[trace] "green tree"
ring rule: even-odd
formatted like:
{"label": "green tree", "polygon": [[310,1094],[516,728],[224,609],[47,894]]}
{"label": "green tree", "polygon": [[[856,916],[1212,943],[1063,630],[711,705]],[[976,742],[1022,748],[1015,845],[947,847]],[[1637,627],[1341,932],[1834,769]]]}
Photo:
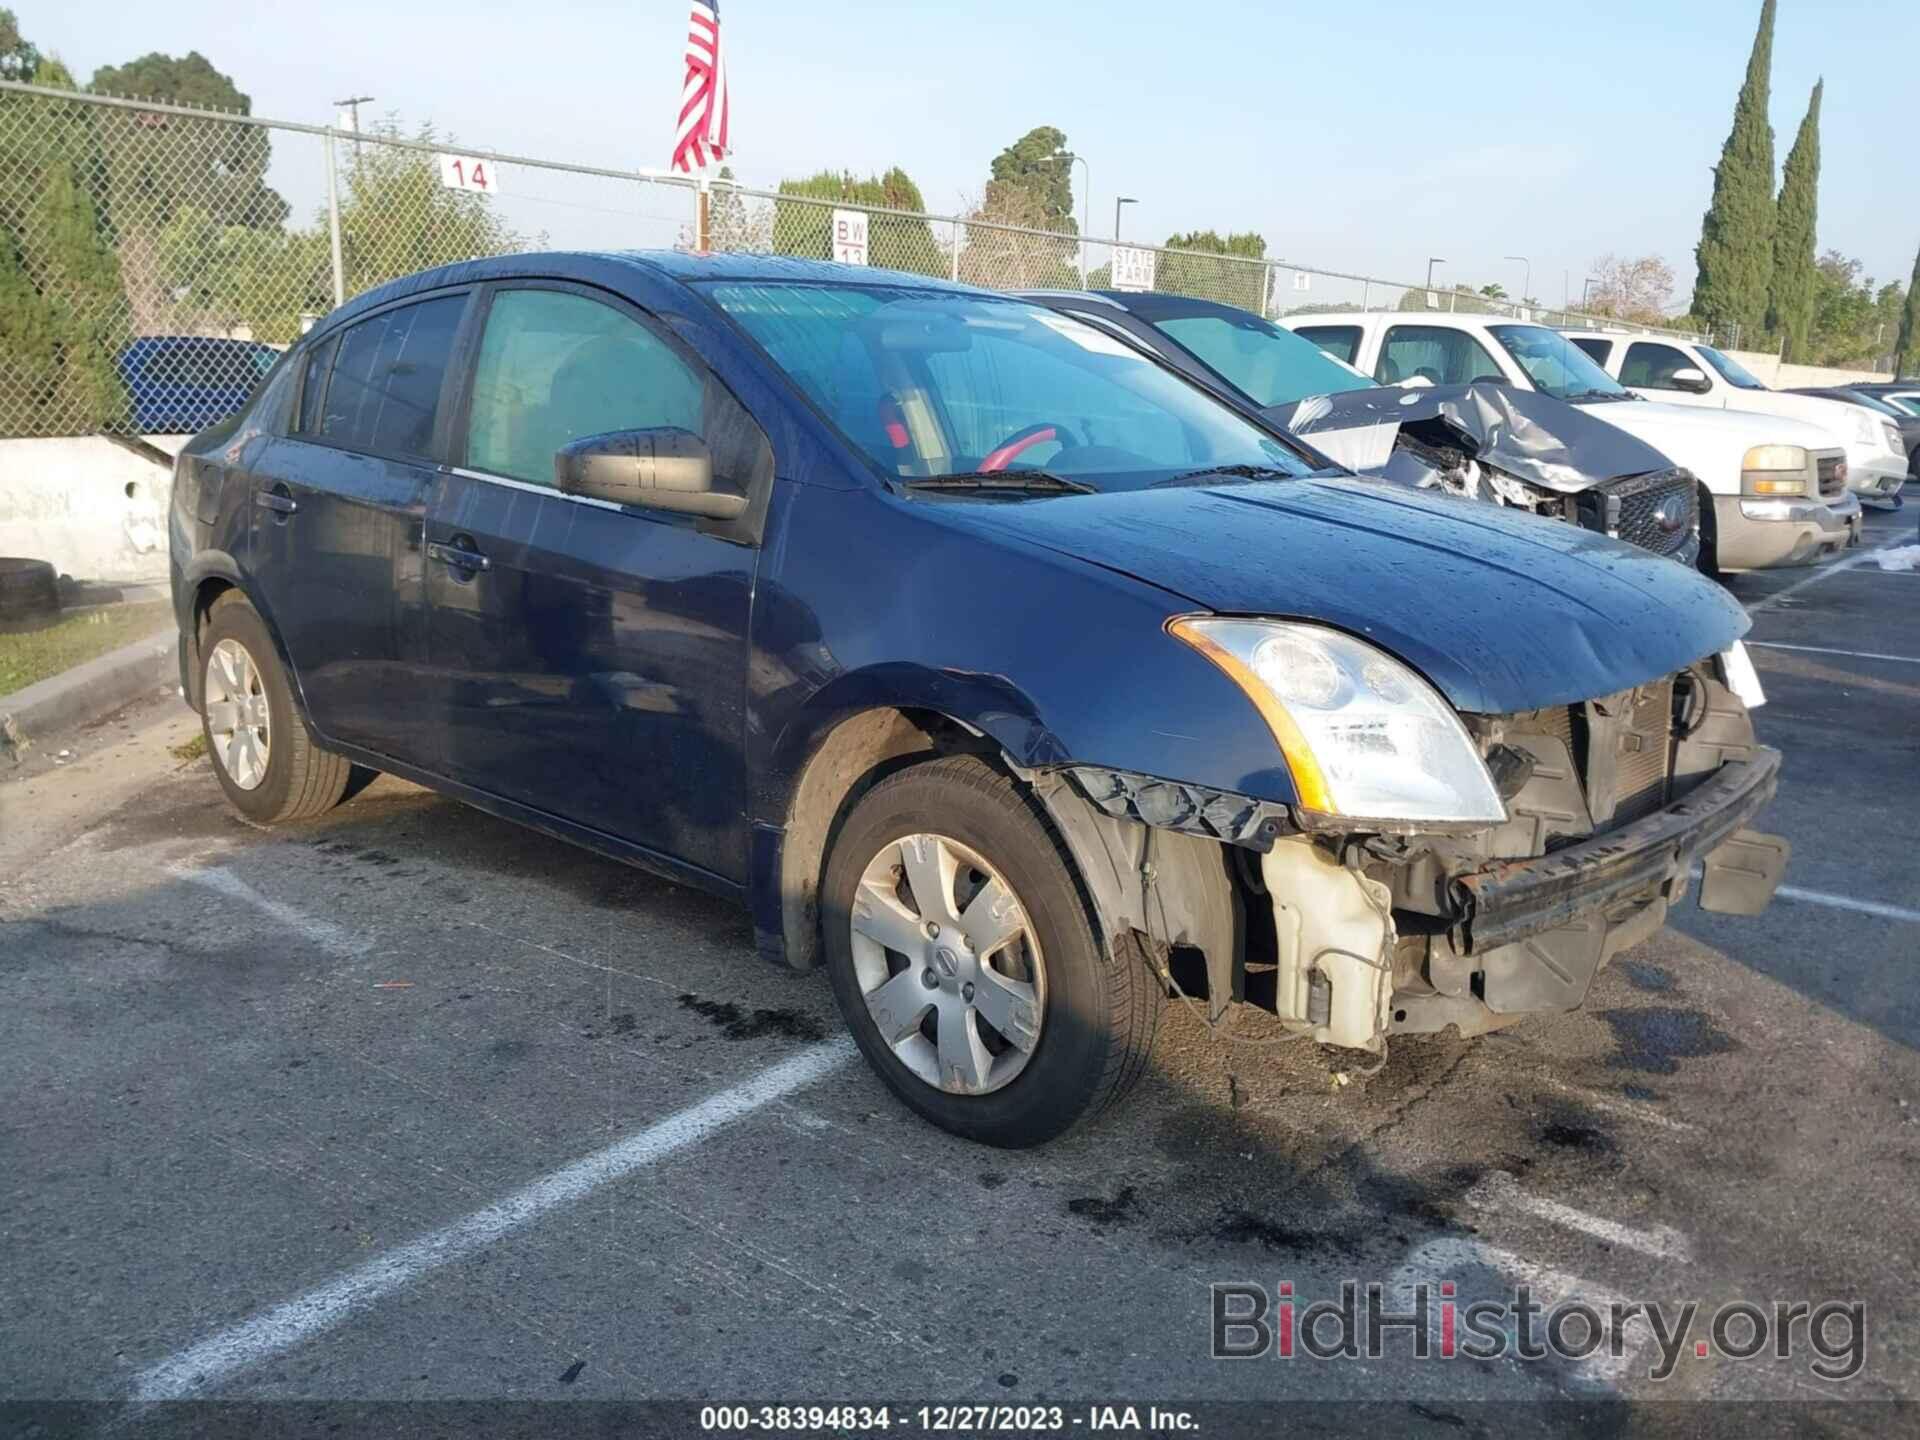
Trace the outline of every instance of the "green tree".
{"label": "green tree", "polygon": [[1256,232],[1236,232],[1223,236],[1211,229],[1172,234],[1166,240],[1166,252],[1157,257],[1154,284],[1158,291],[1202,298],[1264,314],[1268,268],[1259,262],[1266,258],[1266,241]]}
{"label": "green tree", "polygon": [[[991,198],[994,186],[1013,187],[1034,198],[1033,214],[1038,228],[1072,234],[1079,233],[1074,217],[1071,153],[1066,148],[1066,135],[1055,127],[1043,126],[1031,130],[1000,152],[991,163],[989,194]],[[1000,208],[1012,209],[1011,200],[1002,200]]]}
{"label": "green tree", "polygon": [[1814,294],[1817,194],[1820,158],[1819,117],[1824,80],[1814,86],[1807,111],[1784,165],[1778,204],[1768,326],[1781,337],[1783,360],[1804,363],[1809,350]]}
{"label": "green tree", "polygon": [[[89,179],[97,173],[98,152],[83,109],[65,102],[0,93],[0,133],[11,137],[0,151],[0,435],[80,435],[118,427],[125,419],[124,395],[114,362],[127,337],[119,271]],[[72,90],[72,77],[59,62],[35,54],[35,82]],[[15,31],[14,51],[25,46]]]}
{"label": "green tree", "polygon": [[1768,118],[1771,58],[1776,0],[1765,0],[1743,83],[1736,102],[1733,125],[1715,169],[1713,191],[1696,251],[1697,275],[1691,310],[1724,336],[1732,332],[1751,343],[1763,329],[1774,256],[1773,134]]}
{"label": "green tree", "polygon": [[[921,213],[926,207],[920,190],[904,170],[896,166],[878,177],[858,178],[850,172],[823,171],[809,177],[781,181],[778,193],[796,198],[794,202],[775,201],[772,247],[777,253],[826,259],[832,256],[832,205],[847,205],[913,213],[894,215],[876,213],[869,216],[868,253],[872,265],[943,277],[951,265]],[[802,200],[832,203],[797,203]]]}
{"label": "green tree", "polygon": [[[379,138],[400,138],[397,126],[387,123],[366,130],[368,138],[345,169],[340,211],[346,292],[350,295],[423,269],[463,260],[517,252],[544,244],[545,236],[528,237],[512,229],[494,210],[492,196],[444,187],[434,153],[377,142]],[[421,127],[414,138],[428,146],[443,145],[430,125]],[[315,229],[325,237],[325,214],[316,218]],[[303,259],[297,252],[290,257],[297,266]]]}
{"label": "green tree", "polygon": [[35,46],[21,35],[13,10],[0,8],[0,79],[28,82],[33,82],[41,61],[40,53]]}
{"label": "green tree", "polygon": [[1905,376],[1912,370],[1920,370],[1920,252],[1917,252],[1914,266],[1901,313],[1895,348],[1894,369],[1897,376]]}

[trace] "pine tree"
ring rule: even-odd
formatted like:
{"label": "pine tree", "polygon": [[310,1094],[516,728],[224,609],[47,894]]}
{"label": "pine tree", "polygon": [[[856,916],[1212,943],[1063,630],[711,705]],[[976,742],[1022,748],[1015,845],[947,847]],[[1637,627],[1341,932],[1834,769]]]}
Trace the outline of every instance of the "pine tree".
{"label": "pine tree", "polygon": [[1783,360],[1805,363],[1814,302],[1814,274],[1819,166],[1819,116],[1824,80],[1814,86],[1807,111],[1785,163],[1778,203],[1768,327],[1781,336]]}
{"label": "pine tree", "polygon": [[1917,252],[1913,272],[1908,287],[1896,342],[1894,368],[1896,376],[1904,376],[1911,370],[1920,370],[1920,252]]}
{"label": "pine tree", "polygon": [[1776,0],[1764,0],[1745,79],[1736,102],[1733,125],[1716,168],[1712,197],[1696,252],[1698,267],[1692,312],[1723,336],[1734,330],[1750,340],[1761,332],[1767,309],[1767,293],[1772,270],[1775,221],[1773,193],[1773,133],[1768,119],[1771,56]]}

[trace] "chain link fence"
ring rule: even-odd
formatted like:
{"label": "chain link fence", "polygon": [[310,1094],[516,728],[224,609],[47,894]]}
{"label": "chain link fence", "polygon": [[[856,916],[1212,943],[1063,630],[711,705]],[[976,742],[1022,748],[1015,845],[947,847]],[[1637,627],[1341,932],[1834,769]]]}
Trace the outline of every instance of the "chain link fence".
{"label": "chain link fence", "polygon": [[[442,263],[534,249],[690,247],[697,242],[697,186],[681,175],[560,163],[466,148],[428,132],[407,136],[388,123],[362,133],[0,81],[0,437],[192,433],[236,410],[277,354],[334,305],[382,282]],[[1617,324],[1571,311],[1536,311],[1460,291],[1438,290],[1285,262],[1123,244],[963,217],[905,213],[717,183],[707,192],[707,248],[840,259],[1008,290],[1134,285],[1223,302],[1272,317],[1339,310],[1443,310],[1509,314],[1553,325]]]}

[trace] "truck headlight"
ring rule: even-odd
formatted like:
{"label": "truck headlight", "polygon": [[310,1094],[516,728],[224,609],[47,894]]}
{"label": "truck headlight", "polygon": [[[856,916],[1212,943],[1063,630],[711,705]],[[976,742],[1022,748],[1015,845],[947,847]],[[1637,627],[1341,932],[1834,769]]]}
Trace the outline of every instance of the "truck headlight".
{"label": "truck headlight", "polygon": [[1898,456],[1905,454],[1898,429],[1895,425],[1882,419],[1881,423],[1882,437],[1889,451]]}
{"label": "truck headlight", "polygon": [[1814,468],[1810,452],[1803,447],[1783,444],[1767,444],[1750,448],[1742,460],[1742,491],[1749,495],[1772,496],[1808,495],[1815,491]]}
{"label": "truck headlight", "polygon": [[1199,650],[1236,682],[1262,715],[1287,762],[1300,805],[1308,811],[1357,820],[1500,824],[1507,813],[1483,760],[1455,711],[1424,679],[1395,658],[1340,631],[1302,623],[1185,616],[1168,624],[1169,632]]}
{"label": "truck headlight", "polygon": [[1855,408],[1854,416],[1856,427],[1856,441],[1870,447],[1876,444],[1875,417],[1863,409]]}

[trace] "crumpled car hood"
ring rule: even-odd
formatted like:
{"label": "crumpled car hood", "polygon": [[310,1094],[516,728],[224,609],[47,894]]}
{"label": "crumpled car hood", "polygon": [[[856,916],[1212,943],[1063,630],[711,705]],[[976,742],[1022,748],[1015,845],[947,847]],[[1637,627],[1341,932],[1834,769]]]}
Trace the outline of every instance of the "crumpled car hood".
{"label": "crumpled car hood", "polygon": [[1483,463],[1560,494],[1578,493],[1604,481],[1668,469],[1673,462],[1646,441],[1552,396],[1503,384],[1487,382],[1463,385],[1361,389],[1280,404],[1263,411],[1268,418],[1315,444],[1331,434],[1363,427],[1396,427],[1438,420],[1466,452]]}
{"label": "crumpled car hood", "polygon": [[1004,539],[1033,543],[1145,581],[1197,607],[1220,613],[1317,620],[1365,637],[1417,668],[1463,712],[1504,713],[1570,703],[1636,686],[1727,648],[1748,629],[1748,616],[1724,591],[1687,567],[1572,525],[1354,477],[1176,487],[1006,503],[964,503],[947,507],[952,522]]}

